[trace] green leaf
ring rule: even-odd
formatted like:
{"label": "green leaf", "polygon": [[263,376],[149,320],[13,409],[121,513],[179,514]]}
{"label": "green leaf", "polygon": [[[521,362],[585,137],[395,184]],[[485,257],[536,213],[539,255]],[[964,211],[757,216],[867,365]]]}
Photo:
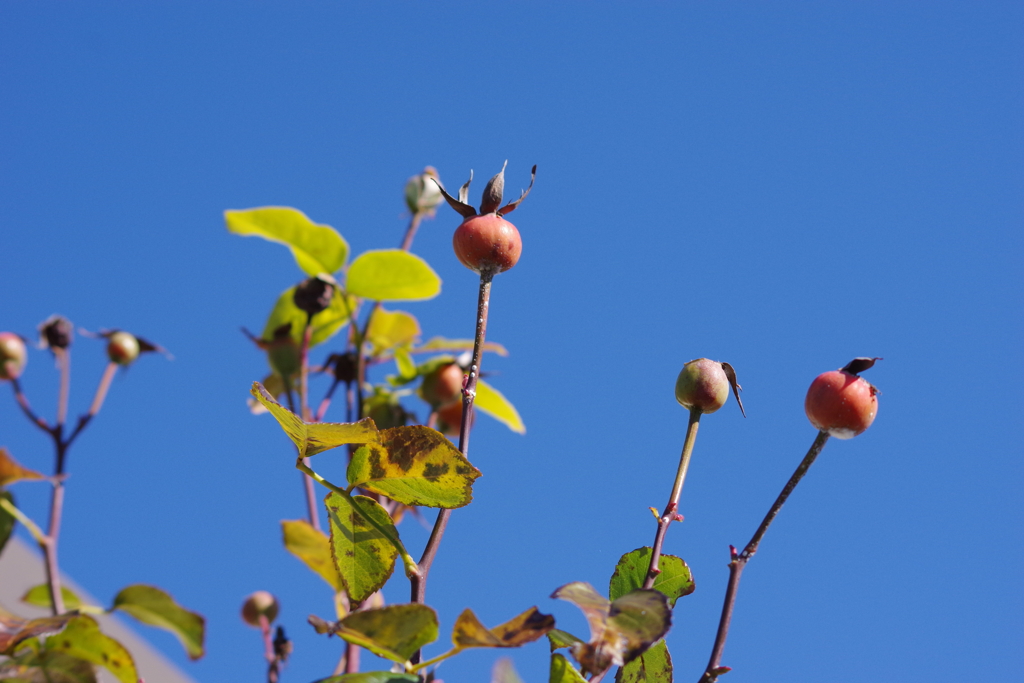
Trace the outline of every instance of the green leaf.
{"label": "green leaf", "polygon": [[[441,337],[433,337],[422,345],[412,349],[411,353],[419,353],[437,351],[453,352],[472,351],[474,347],[474,340],[470,339],[449,339]],[[486,352],[494,352],[501,356],[508,356],[508,351],[500,344],[488,341],[484,343],[482,350]]]}
{"label": "green leaf", "polygon": [[98,683],[93,665],[88,662],[56,651],[46,650],[37,651],[33,649],[24,652],[6,661],[0,663],[0,680],[9,681],[13,683]]}
{"label": "green leaf", "polygon": [[416,318],[410,314],[402,311],[389,311],[382,308],[374,312],[367,335],[367,340],[373,345],[375,354],[397,346],[410,345],[420,336],[421,332],[419,324]]}
{"label": "green leaf", "polygon": [[418,649],[438,638],[438,623],[436,614],[433,609],[421,604],[399,604],[376,609],[351,613],[337,623],[336,633],[346,641],[363,647],[379,656],[400,663],[405,663]]}
{"label": "green leaf", "polygon": [[347,444],[376,443],[379,439],[377,430],[372,420],[367,417],[355,423],[306,423],[296,415],[279,404],[264,388],[259,382],[253,382],[251,393],[275,418],[298,449],[300,457],[308,457],[339,446]]}
{"label": "green leaf", "polygon": [[513,431],[522,434],[526,431],[524,424],[515,408],[501,393],[482,380],[478,380],[474,405],[476,409],[494,418],[505,425]]}
{"label": "green leaf", "polygon": [[405,426],[380,431],[380,444],[366,444],[355,451],[348,469],[349,485],[381,494],[406,505],[448,508],[457,508],[468,504],[472,499],[472,484],[481,474],[442,434],[425,426]]}
{"label": "green leaf", "polygon": [[410,674],[402,674],[383,671],[375,671],[373,672],[366,672],[333,676],[316,681],[313,683],[418,683],[422,680],[418,675]]}
{"label": "green leaf", "polygon": [[[650,562],[652,551],[651,547],[643,547],[625,554],[620,559],[610,580],[609,595],[613,600],[643,586]],[[674,607],[676,600],[680,597],[691,594],[695,588],[690,569],[682,559],[676,556],[663,554],[659,559],[659,568],[662,572],[656,577],[653,588],[667,596],[670,606]]]}
{"label": "green leaf", "polygon": [[665,635],[671,626],[671,612],[664,594],[654,590],[637,589],[612,601],[610,608],[608,622],[609,631],[617,632],[625,641],[625,647],[622,655],[623,661],[627,663],[642,653],[654,643]]}
{"label": "green leaf", "polygon": [[365,517],[369,517],[398,538],[398,534],[392,519],[384,508],[373,499],[365,496],[353,496],[354,500],[360,511],[355,510],[346,497],[333,491],[325,499],[330,521],[330,548],[335,564],[351,600],[355,602],[361,602],[383,587],[392,574],[398,552],[392,541],[369,523]]}
{"label": "green leaf", "polygon": [[670,655],[665,640],[661,640],[638,657],[619,669],[615,679],[616,683],[673,683],[673,667]]}
{"label": "green leaf", "polygon": [[517,647],[534,641],[542,637],[554,627],[554,616],[541,614],[535,606],[511,620],[488,630],[470,609],[465,609],[458,618],[453,629],[452,640],[455,646],[463,649],[467,648],[486,647],[504,648]]}
{"label": "green leaf", "polygon": [[11,483],[21,480],[42,480],[46,478],[44,475],[38,472],[21,466],[10,454],[5,448],[0,447],[0,488],[4,487]]}
{"label": "green leaf", "polygon": [[[0,508],[0,551],[1,553],[12,534],[16,523],[15,517],[2,508]],[[15,505],[15,501],[11,492],[0,489],[0,498],[6,499],[11,505]]]}
{"label": "green leaf", "polygon": [[255,235],[288,246],[300,268],[308,275],[315,276],[321,273],[334,273],[345,263],[349,250],[348,245],[342,236],[330,226],[315,224],[299,210],[286,207],[262,207],[254,209],[237,211],[225,211],[225,221],[230,232],[247,236]]}
{"label": "green leaf", "polygon": [[587,683],[584,677],[562,654],[552,654],[549,679],[549,683]]}
{"label": "green leaf", "polygon": [[[310,346],[314,347],[330,339],[350,321],[350,310],[354,316],[358,308],[358,303],[350,296],[346,297],[339,291],[335,291],[329,306],[324,310],[314,315],[311,321],[312,327]],[[273,340],[275,330],[290,323],[290,336],[297,345],[301,343],[308,315],[296,306],[293,298],[295,287],[290,287],[279,296],[265,324],[261,337],[265,341]]]}
{"label": "green leaf", "polygon": [[553,629],[547,633],[550,646],[550,651],[553,652],[558,649],[570,647],[577,643],[583,643],[584,641],[576,636],[559,629]]}
{"label": "green leaf", "polygon": [[[51,600],[48,584],[40,584],[31,588],[21,597],[21,601],[27,604],[39,607],[47,608],[51,608]],[[82,603],[76,594],[66,587],[61,586],[61,592],[66,610],[75,610],[79,608]]]}
{"label": "green leaf", "polygon": [[416,365],[409,354],[408,350],[404,347],[399,347],[394,350],[394,358],[400,377],[400,383],[406,383],[415,379],[417,375]]}
{"label": "green leaf", "polygon": [[139,677],[130,653],[117,641],[102,633],[96,621],[89,616],[79,615],[70,619],[65,629],[60,633],[47,638],[45,648],[57,652],[104,667],[121,683],[137,683]]}
{"label": "green leaf", "polygon": [[343,588],[343,583],[332,558],[330,541],[326,534],[316,529],[310,524],[304,520],[283,520],[281,524],[282,528],[284,545],[288,551],[305,563],[307,567],[320,576],[337,592]]}
{"label": "green leaf", "polygon": [[397,249],[365,252],[355,259],[349,268],[346,281],[347,291],[351,294],[368,300],[387,301],[410,301],[430,299],[440,294],[441,280],[423,259],[407,252]]}
{"label": "green leaf", "polygon": [[572,582],[557,589],[551,597],[568,601],[580,608],[587,620],[591,633],[592,640],[600,637],[605,630],[610,608],[610,601],[599,594],[589,583],[581,582]]}
{"label": "green leaf", "polygon": [[115,596],[112,610],[124,611],[143,623],[170,631],[177,637],[185,649],[190,659],[195,660],[204,655],[205,619],[197,613],[187,610],[176,603],[167,593],[156,587],[140,584],[136,584],[123,589]]}

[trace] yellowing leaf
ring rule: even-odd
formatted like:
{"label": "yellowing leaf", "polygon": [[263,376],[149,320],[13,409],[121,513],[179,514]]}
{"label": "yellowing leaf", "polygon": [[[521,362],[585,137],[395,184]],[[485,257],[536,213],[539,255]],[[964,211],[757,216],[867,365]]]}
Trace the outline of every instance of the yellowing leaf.
{"label": "yellowing leaf", "polygon": [[389,301],[405,300],[410,301],[429,299],[440,293],[441,280],[423,259],[407,252],[395,249],[365,252],[355,259],[348,269],[346,284],[347,291],[351,294],[368,300]]}
{"label": "yellowing leaf", "polygon": [[408,426],[381,430],[379,443],[362,445],[354,454],[348,469],[349,486],[358,487],[381,494],[406,505],[449,508],[461,507],[472,501],[472,484],[481,474],[447,439],[435,430],[422,426]]}
{"label": "yellowing leaf", "polygon": [[452,639],[455,646],[459,648],[490,647],[501,648],[518,647],[541,638],[554,627],[554,616],[541,614],[535,606],[511,620],[491,629],[485,627],[470,609],[464,610],[459,616],[453,629]]}
{"label": "yellowing leaf", "polygon": [[302,561],[313,571],[323,578],[336,593],[343,588],[342,580],[334,563],[331,553],[330,541],[326,534],[316,529],[304,520],[285,520],[281,522],[284,544],[287,550]]}
{"label": "yellowing leaf", "polygon": [[498,391],[482,380],[478,380],[474,405],[476,409],[494,418],[515,432],[522,434],[527,430],[514,406]]}
{"label": "yellowing leaf", "polygon": [[46,649],[62,653],[66,655],[87,661],[95,665],[103,666],[122,683],[137,683],[139,677],[133,660],[130,654],[118,641],[103,634],[95,620],[88,616],[81,615],[72,617],[62,633],[46,638]]}
{"label": "yellowing leaf", "polygon": [[549,683],[586,683],[586,679],[562,654],[552,654],[549,678]]}
{"label": "yellowing leaf", "polygon": [[638,657],[619,669],[615,679],[615,683],[673,683],[673,667],[670,655],[665,641],[661,640]]}
{"label": "yellowing leaf", "polygon": [[374,443],[378,441],[378,432],[372,420],[367,417],[355,423],[306,423],[296,415],[279,404],[263,387],[259,382],[254,382],[250,393],[272,414],[299,450],[300,457],[308,457],[345,444]]}
{"label": "yellowing leaf", "polygon": [[377,524],[386,529],[397,539],[398,533],[390,516],[374,499],[363,496],[354,496],[353,500],[361,509],[357,512],[345,497],[333,491],[327,496],[326,503],[330,519],[330,549],[336,566],[351,600],[360,603],[382,587],[392,575],[398,552],[393,543],[364,518],[369,515]]}
{"label": "yellowing leaf", "polygon": [[[434,337],[421,345],[412,349],[410,353],[417,353],[441,351],[450,352],[471,351],[474,347],[474,340],[470,339],[449,339],[441,337]],[[486,352],[494,352],[501,356],[508,356],[508,351],[500,344],[488,341],[484,343],[482,350]]]}
{"label": "yellowing leaf", "polygon": [[399,604],[376,609],[351,613],[336,624],[335,633],[348,642],[364,647],[379,656],[403,664],[421,647],[436,640],[438,635],[438,625],[436,613],[429,607],[419,604]]}
{"label": "yellowing leaf", "polygon": [[200,614],[187,610],[176,603],[171,596],[157,587],[139,584],[123,588],[115,597],[112,609],[123,611],[143,623],[169,631],[176,636],[185,649],[190,659],[195,660],[200,658],[204,655],[205,620]]}
{"label": "yellowing leaf", "polygon": [[420,326],[416,318],[408,313],[400,311],[388,311],[382,308],[374,313],[367,335],[368,340],[378,352],[400,346],[412,344],[421,334]]}
{"label": "yellowing leaf", "polygon": [[308,275],[315,276],[321,273],[334,273],[345,263],[349,250],[348,245],[342,236],[330,226],[315,224],[301,210],[285,207],[264,207],[238,211],[225,211],[225,219],[229,232],[249,236],[254,235],[288,246],[300,268]]}
{"label": "yellowing leaf", "polygon": [[21,466],[10,454],[5,448],[0,447],[0,488],[19,480],[39,480],[46,479],[44,475],[36,471]]}

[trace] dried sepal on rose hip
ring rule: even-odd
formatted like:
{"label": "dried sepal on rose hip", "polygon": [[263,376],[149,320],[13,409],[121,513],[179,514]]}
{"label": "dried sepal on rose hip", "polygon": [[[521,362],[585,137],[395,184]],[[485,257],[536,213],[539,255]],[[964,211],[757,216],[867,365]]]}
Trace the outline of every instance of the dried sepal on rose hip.
{"label": "dried sepal on rose hip", "polygon": [[871,367],[879,358],[859,357],[840,369],[822,373],[811,384],[805,400],[805,413],[814,427],[838,439],[849,439],[862,433],[872,424],[877,414],[878,405],[876,388],[858,375]]}
{"label": "dried sepal on rose hip", "polygon": [[530,184],[517,200],[500,207],[504,189],[504,172],[507,160],[501,171],[488,182],[484,190],[479,211],[467,203],[469,186],[472,180],[472,171],[469,179],[460,189],[458,198],[452,197],[438,182],[438,187],[448,204],[465,218],[453,234],[453,248],[460,262],[474,272],[491,275],[506,271],[515,266],[521,256],[522,242],[519,232],[504,216],[516,209],[532,188],[536,173],[536,165],[532,167]]}
{"label": "dried sepal on rose hip", "polygon": [[305,312],[310,319],[330,306],[337,284],[333,277],[327,274],[321,274],[303,281],[296,286],[293,295],[293,303],[301,310]]}
{"label": "dried sepal on rose hip", "polygon": [[56,314],[54,314],[38,326],[40,338],[39,344],[40,348],[55,350],[68,348],[71,344],[73,339],[73,324],[68,319]]}
{"label": "dried sepal on rose hip", "polygon": [[735,371],[730,364],[703,358],[687,362],[677,377],[675,388],[676,400],[686,408],[696,409],[705,414],[713,413],[722,407],[727,401],[731,390],[744,417],[745,412],[739,393],[742,389],[737,380]]}
{"label": "dried sepal on rose hip", "polygon": [[251,626],[260,627],[260,616],[264,617],[268,625],[276,619],[279,611],[279,604],[277,600],[270,592],[260,590],[255,592],[246,598],[241,611],[242,621]]}
{"label": "dried sepal on rose hip", "polygon": [[27,349],[24,339],[18,334],[11,332],[0,332],[0,381],[19,379],[27,363]]}

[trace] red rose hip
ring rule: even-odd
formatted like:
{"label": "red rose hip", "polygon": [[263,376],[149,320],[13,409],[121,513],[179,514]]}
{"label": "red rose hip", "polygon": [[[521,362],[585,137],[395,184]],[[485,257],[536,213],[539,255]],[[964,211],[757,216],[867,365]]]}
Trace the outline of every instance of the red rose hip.
{"label": "red rose hip", "polygon": [[485,272],[498,273],[509,270],[518,262],[522,249],[522,242],[519,232],[513,224],[496,214],[486,214],[472,217],[464,221],[456,230],[453,236],[453,246],[456,256],[463,265],[477,273]]}
{"label": "red rose hip", "polygon": [[848,368],[821,373],[812,383],[805,398],[805,411],[812,425],[834,437],[841,439],[849,439],[862,433],[870,426],[876,417],[878,405],[876,388],[853,372],[848,371]]}

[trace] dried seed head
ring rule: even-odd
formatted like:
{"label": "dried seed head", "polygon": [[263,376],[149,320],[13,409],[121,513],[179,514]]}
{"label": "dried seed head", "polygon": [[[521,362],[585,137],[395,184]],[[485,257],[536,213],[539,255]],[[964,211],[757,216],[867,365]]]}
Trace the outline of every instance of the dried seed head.
{"label": "dried seed head", "polygon": [[73,324],[67,319],[56,314],[51,316],[39,326],[40,340],[40,348],[65,349],[71,345],[73,337]]}
{"label": "dried seed head", "polygon": [[336,287],[332,283],[318,276],[309,278],[296,286],[293,296],[293,300],[296,306],[310,317],[314,316],[329,307]]}

